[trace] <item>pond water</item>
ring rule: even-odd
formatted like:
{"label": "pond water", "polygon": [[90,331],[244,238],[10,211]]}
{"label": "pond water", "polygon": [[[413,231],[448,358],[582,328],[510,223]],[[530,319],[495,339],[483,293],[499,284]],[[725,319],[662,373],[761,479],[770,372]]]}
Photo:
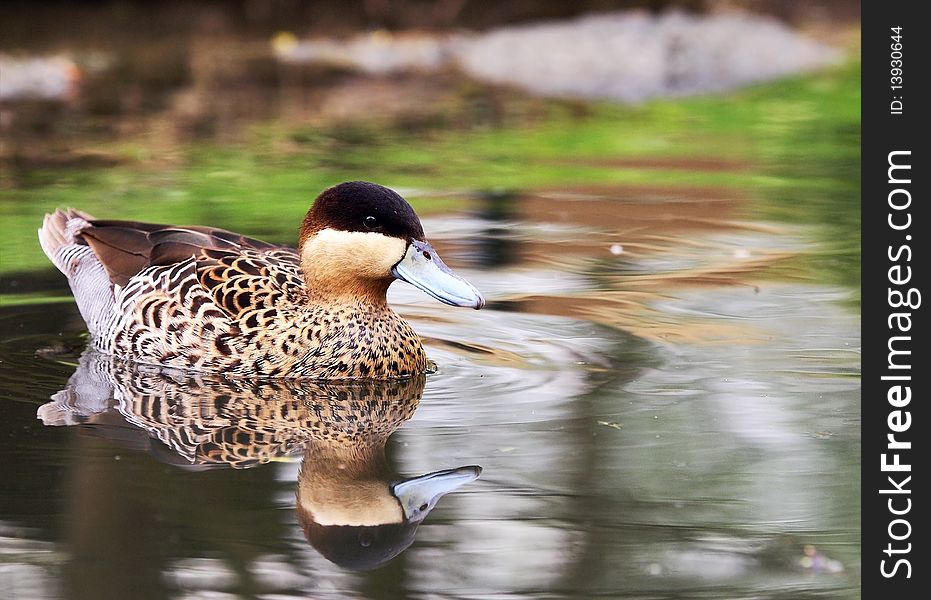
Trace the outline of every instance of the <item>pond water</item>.
{"label": "pond water", "polygon": [[[658,236],[670,221],[644,234],[619,235],[607,229],[551,219],[542,208],[550,198],[514,200],[516,212],[532,207],[536,222],[512,216],[506,227],[479,211],[470,216],[424,218],[426,229],[444,253],[488,296],[483,312],[450,309],[396,283],[390,299],[424,337],[438,371],[410,389],[319,389],[315,387],[230,389],[221,383],[141,372],[88,355],[80,359],[82,323],[70,302],[2,307],[3,473],[0,575],[9,598],[316,597],[597,597],[855,597],[858,577],[859,439],[858,325],[844,289],[814,283],[734,282],[804,245],[804,230],[701,223],[679,234],[689,245],[638,251],[638,238]],[[467,465],[481,465],[482,475],[444,497],[415,530],[410,548],[377,569],[356,573],[324,558],[330,542],[304,537],[298,499],[314,485],[312,464],[368,447],[357,460],[366,464],[322,484],[337,505],[373,502],[396,480]],[[357,563],[336,552],[344,564],[372,566],[408,542],[406,530]],[[371,541],[351,538],[339,552],[366,552]],[[350,415],[319,414],[307,408],[335,403]],[[582,202],[592,211],[604,202]]]}
{"label": "pond water", "polygon": [[[442,82],[468,97],[468,107],[447,120],[354,125],[307,128],[295,76],[246,60],[261,86],[219,76],[229,63],[181,61],[191,72],[146,82],[151,88],[182,86],[172,101],[143,87],[111,87],[155,113],[138,114],[124,105],[114,116],[91,103],[44,128],[12,128],[0,209],[6,234],[0,242],[0,437],[0,598],[614,598],[859,598],[860,353],[857,255],[858,112],[846,107],[860,85],[857,65],[725,98],[685,100],[628,108],[550,103]],[[396,187],[412,201],[443,259],[482,290],[489,303],[481,312],[447,307],[398,282],[388,299],[422,337],[437,370],[423,379],[385,384],[246,383],[146,370],[84,352],[84,327],[63,278],[46,264],[33,237],[42,213],[67,203],[104,217],[210,224],[289,244],[307,200],[325,185],[357,177]],[[205,138],[165,132],[207,105],[217,117]],[[386,86],[338,77],[329,93],[361,102]],[[238,96],[278,110],[252,131],[233,107]],[[447,90],[402,77],[401,89],[423,92],[449,110]],[[199,67],[219,89],[195,85]],[[33,108],[18,108],[16,124],[28,123]]]}

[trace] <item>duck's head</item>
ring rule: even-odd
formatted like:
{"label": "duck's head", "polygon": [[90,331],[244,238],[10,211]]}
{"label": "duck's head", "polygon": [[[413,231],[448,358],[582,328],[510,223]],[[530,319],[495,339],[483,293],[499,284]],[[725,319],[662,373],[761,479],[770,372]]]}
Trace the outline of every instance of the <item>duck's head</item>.
{"label": "duck's head", "polygon": [[309,542],[328,560],[351,570],[369,570],[382,565],[404,551],[413,541],[418,527],[442,497],[479,476],[481,468],[477,466],[466,466],[399,480],[385,462],[383,445],[377,445],[367,456],[363,453],[351,458],[329,455],[318,447],[306,454],[299,479],[296,508],[298,519]]}
{"label": "duck's head", "polygon": [[312,293],[329,296],[363,296],[383,299],[388,287],[396,278],[407,282],[444,303],[478,309],[484,306],[485,300],[475,287],[448,268],[427,240],[419,219],[407,201],[394,191],[373,183],[357,181],[339,184],[324,191],[317,198],[304,219],[299,240],[302,267],[307,284]]}

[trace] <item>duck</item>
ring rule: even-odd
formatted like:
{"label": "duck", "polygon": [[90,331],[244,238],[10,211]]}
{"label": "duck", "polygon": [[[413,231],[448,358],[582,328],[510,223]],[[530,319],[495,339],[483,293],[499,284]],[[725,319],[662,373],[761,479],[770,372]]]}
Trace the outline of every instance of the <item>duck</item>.
{"label": "duck", "polygon": [[295,514],[306,539],[325,559],[351,571],[368,571],[387,563],[411,545],[419,527],[443,497],[480,477],[483,467],[471,464],[407,477],[397,472],[385,454],[390,436],[412,418],[423,395],[426,379],[423,374],[404,379],[335,381],[282,378],[256,385],[253,380],[209,374],[178,378],[173,373],[148,369],[88,349],[78,358],[78,366],[65,387],[37,409],[37,417],[47,426],[92,426],[98,434],[144,450],[158,460],[186,470],[247,469],[274,462],[301,459],[295,490]]}
{"label": "duck", "polygon": [[447,305],[481,309],[486,301],[473,285],[447,267],[425,236],[420,220],[408,202],[394,190],[368,181],[349,181],[327,188],[314,200],[300,227],[297,247],[274,244],[221,229],[201,226],[180,226],[98,219],[73,208],[46,214],[38,235],[42,250],[67,279],[95,351],[140,363],[187,371],[221,373],[229,377],[335,379],[385,379],[411,377],[431,369],[418,334],[387,303],[388,286],[400,279]]}

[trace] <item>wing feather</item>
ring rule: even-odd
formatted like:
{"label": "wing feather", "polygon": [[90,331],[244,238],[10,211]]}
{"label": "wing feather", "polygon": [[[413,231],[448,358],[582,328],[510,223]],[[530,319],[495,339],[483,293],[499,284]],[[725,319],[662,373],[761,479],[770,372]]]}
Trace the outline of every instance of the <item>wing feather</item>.
{"label": "wing feather", "polygon": [[150,266],[169,266],[194,257],[197,262],[214,260],[217,254],[226,255],[252,251],[256,253],[275,252],[295,253],[293,249],[220,229],[207,227],[185,227],[128,221],[104,220],[91,220],[78,234],[91,248],[104,267],[111,281],[118,285],[126,285],[129,279]]}

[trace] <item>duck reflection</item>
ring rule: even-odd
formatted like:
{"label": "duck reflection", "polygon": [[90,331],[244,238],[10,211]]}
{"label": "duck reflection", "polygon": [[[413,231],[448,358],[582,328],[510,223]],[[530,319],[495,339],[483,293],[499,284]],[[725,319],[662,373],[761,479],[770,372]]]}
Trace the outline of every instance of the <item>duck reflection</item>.
{"label": "duck reflection", "polygon": [[384,456],[389,436],[414,414],[422,395],[426,378],[422,376],[404,380],[353,382],[233,380],[133,366],[87,351],[66,387],[38,409],[38,417],[47,425],[95,424],[104,435],[126,441],[126,422],[146,434],[138,436],[150,453],[165,462],[193,469],[224,467],[245,468],[298,455],[303,456],[297,484],[296,514],[308,541],[328,560],[350,570],[369,570],[385,564],[412,544],[418,526],[443,496],[478,477],[482,468],[473,465],[407,478],[398,475]]}

